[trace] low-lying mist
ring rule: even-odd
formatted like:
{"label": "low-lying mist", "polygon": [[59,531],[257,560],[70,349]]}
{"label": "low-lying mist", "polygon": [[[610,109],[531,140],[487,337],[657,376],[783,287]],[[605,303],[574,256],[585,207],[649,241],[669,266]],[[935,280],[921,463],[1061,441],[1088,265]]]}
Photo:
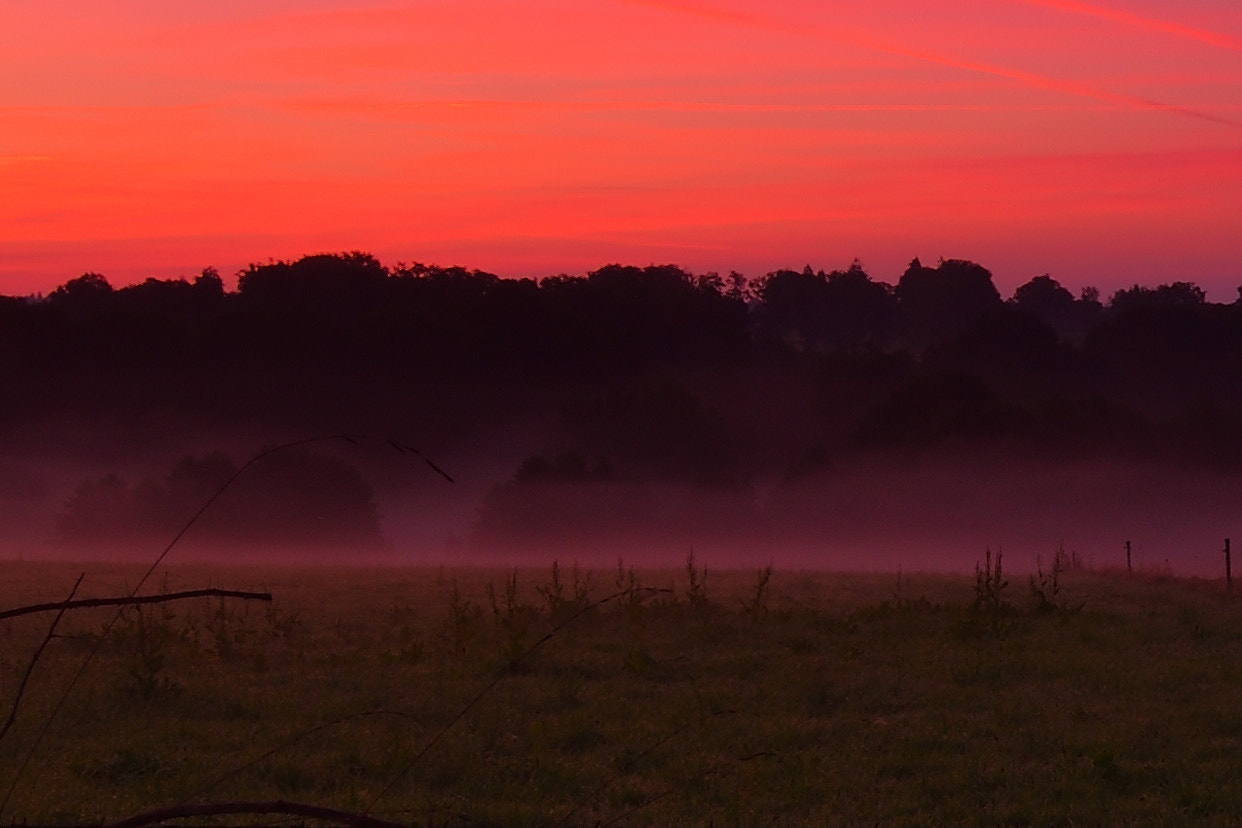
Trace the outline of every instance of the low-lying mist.
{"label": "low-lying mist", "polygon": [[[513,472],[526,446],[512,446],[500,461],[464,453],[436,459],[454,476],[451,484],[416,461],[377,449],[333,444],[265,473],[251,468],[225,490],[174,546],[175,560],[292,564],[543,566],[555,559],[597,569],[626,564],[679,568],[690,553],[713,569],[775,565],[784,569],[970,572],[987,550],[1002,551],[1010,571],[1032,571],[1061,548],[1089,567],[1125,568],[1128,540],[1135,569],[1207,577],[1223,575],[1223,540],[1236,533],[1242,480],[1238,475],[1127,461],[1047,461],[1002,457],[857,460],[791,476],[773,476],[742,483],[705,485],[598,477],[527,479]],[[109,524],[110,531],[93,533],[85,517],[72,533],[67,509],[107,476],[80,468],[7,461],[0,504],[3,557],[152,561],[242,462],[222,455],[200,457],[103,485],[104,494],[123,498],[90,506],[111,519],[127,508],[141,513],[132,526]],[[154,504],[162,504],[161,524],[141,523]],[[197,475],[199,485],[180,492],[175,483]]]}
{"label": "low-lying mist", "polygon": [[[0,431],[0,556],[153,558],[211,501],[173,550],[182,558],[502,565],[576,560],[589,567],[631,563],[680,566],[691,552],[707,566],[970,571],[990,548],[1012,569],[1031,569],[1061,548],[1086,565],[1124,567],[1126,543],[1136,568],[1219,577],[1224,539],[1234,534],[1242,474],[1242,303],[1214,304],[1189,280],[1123,290],[1108,298],[1085,286],[1078,296],[1045,274],[1003,298],[986,267],[968,260],[912,261],[895,284],[875,280],[859,262],[835,271],[777,271],[756,279],[687,272],[679,267],[608,265],[583,276],[514,280],[458,267],[387,265],[355,251],[251,266],[229,291],[216,271],[115,289],[97,272],[70,280],[47,297],[6,297],[0,304],[0,363],[7,367]],[[253,465],[255,453],[290,444]]]}
{"label": "low-lying mist", "polygon": [[1004,460],[940,460],[915,464],[870,462],[740,489],[721,489],[615,484],[549,484],[510,497],[505,509],[485,507],[473,531],[470,551],[489,561],[517,552],[532,559],[554,555],[615,564],[616,558],[675,567],[693,550],[697,559],[719,567],[762,566],[769,562],[784,568],[880,571],[971,571],[987,550],[1002,551],[1010,568],[1032,570],[1062,548],[1087,566],[1125,567],[1125,542],[1130,541],[1135,568],[1205,576],[1221,576],[1223,540],[1235,529],[1242,481],[1235,476],[1120,462],[1062,463]]}

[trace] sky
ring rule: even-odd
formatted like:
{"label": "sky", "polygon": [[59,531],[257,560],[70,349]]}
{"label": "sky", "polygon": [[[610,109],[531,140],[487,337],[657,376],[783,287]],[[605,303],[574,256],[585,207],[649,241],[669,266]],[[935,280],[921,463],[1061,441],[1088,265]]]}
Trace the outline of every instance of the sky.
{"label": "sky", "polygon": [[380,3],[318,0],[5,0],[0,6],[0,295],[42,293],[90,270],[118,285],[220,269],[227,282],[248,263],[362,249],[386,262],[460,265],[514,277],[583,273],[608,263],[675,263],[695,272],[736,270],[753,277],[784,267],[844,268],[857,258],[874,278],[895,283],[910,259],[966,258],[988,266],[1003,294],[1045,272],[1073,290],[1195,280],[1214,302],[1237,299],[1242,271],[1242,20],[1235,0],[868,0],[436,0]]}

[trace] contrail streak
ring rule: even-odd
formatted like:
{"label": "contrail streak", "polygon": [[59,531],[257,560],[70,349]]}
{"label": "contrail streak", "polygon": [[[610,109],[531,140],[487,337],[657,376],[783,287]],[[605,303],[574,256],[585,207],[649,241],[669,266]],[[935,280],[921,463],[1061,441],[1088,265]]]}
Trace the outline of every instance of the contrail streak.
{"label": "contrail streak", "polygon": [[1018,2],[1103,19],[1129,26],[1172,35],[1233,51],[1242,52],[1242,40],[1229,35],[1184,25],[1170,21],[1138,15],[1134,13],[1074,0],[1014,0]]}
{"label": "contrail streak", "polygon": [[[1242,127],[1242,122],[1204,111],[1140,97],[1110,92],[1087,84],[993,64],[966,60],[914,49],[881,38],[864,29],[844,25],[830,27],[808,23],[787,21],[757,12],[721,8],[694,0],[615,0],[623,3],[690,15],[714,22],[760,29],[790,35],[815,38],[835,43],[859,46],[876,52],[1010,80],[1026,86],[1133,108],[1159,111],[1204,120],[1231,127]],[[1072,0],[1021,0],[1049,5],[1082,6],[1083,10],[1093,8]]]}

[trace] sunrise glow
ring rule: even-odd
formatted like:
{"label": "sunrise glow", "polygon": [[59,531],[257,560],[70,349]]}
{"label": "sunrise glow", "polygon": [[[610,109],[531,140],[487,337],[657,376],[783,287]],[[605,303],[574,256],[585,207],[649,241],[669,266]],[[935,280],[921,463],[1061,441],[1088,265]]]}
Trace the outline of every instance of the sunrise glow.
{"label": "sunrise glow", "polygon": [[210,4],[137,0],[87,5],[55,0],[7,0],[0,10],[0,294],[42,293],[90,269],[116,283],[189,275],[213,265],[228,277],[251,262],[335,250],[367,249],[383,260],[465,265],[514,276],[580,273],[612,261],[760,274],[782,267],[843,267],[857,256],[877,279],[895,281],[909,258],[968,257],[993,269],[1002,294],[1046,271],[1071,288],[1194,280],[1216,301],[1231,301],[1242,278],[1242,14],[1219,0],[1008,0],[747,3],[740,0],[595,0],[403,2],[224,0]]}

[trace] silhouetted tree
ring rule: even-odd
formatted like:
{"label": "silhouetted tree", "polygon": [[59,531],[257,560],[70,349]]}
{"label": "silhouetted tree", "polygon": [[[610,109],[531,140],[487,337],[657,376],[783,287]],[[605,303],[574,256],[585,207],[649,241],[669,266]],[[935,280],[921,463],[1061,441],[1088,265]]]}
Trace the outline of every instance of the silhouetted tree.
{"label": "silhouetted tree", "polygon": [[920,450],[944,444],[975,445],[1022,433],[1023,422],[1020,410],[1002,399],[985,383],[969,375],[955,372],[935,372],[921,377],[903,386],[868,412],[855,431],[854,438],[857,444],[866,448],[899,448],[909,450]]}
{"label": "silhouetted tree", "polygon": [[873,281],[856,260],[845,271],[813,272],[808,265],[802,272],[786,270],[769,273],[756,290],[761,301],[757,311],[756,329],[761,338],[785,343],[797,350],[806,350],[818,353],[856,349],[865,345],[878,345],[886,340],[890,332],[896,306],[891,286]]}
{"label": "silhouetted tree", "polygon": [[[866,419],[875,434],[921,433],[884,406],[898,397],[931,406],[923,441],[942,431],[966,441],[967,399],[995,421],[1048,447],[1058,438],[1083,449],[1104,437],[1084,425],[1095,416],[1135,446],[1154,439],[1125,417],[1169,429],[1216,428],[1242,408],[1242,302],[1213,305],[1191,281],[1117,291],[1105,307],[1094,287],[1075,298],[1047,274],[1030,280],[1002,304],[988,270],[971,262],[947,259],[931,269],[914,260],[896,287],[872,280],[858,261],[839,271],[781,270],[751,284],[740,274],[695,274],[670,264],[636,268],[613,263],[583,276],[513,279],[466,268],[416,264],[387,269],[368,253],[343,253],[249,266],[232,292],[212,267],[193,278],[157,279],[115,289],[96,272],[71,279],[43,300],[0,300],[0,353],[5,399],[0,414],[8,435],[22,434],[22,422],[96,425],[111,440],[125,433],[137,450],[167,451],[179,437],[169,423],[282,435],[342,429],[403,432],[411,427],[466,444],[490,426],[520,417],[559,424],[546,446],[550,474],[572,474],[557,464],[562,451],[610,459],[620,481],[737,482],[765,464],[780,471],[817,444],[834,459],[847,451],[852,429]],[[143,479],[135,486],[95,480],[80,500],[104,501],[119,489],[167,517],[193,498],[172,477]],[[955,388],[937,375],[964,377]]]}
{"label": "silhouetted tree", "polygon": [[81,276],[70,280],[54,290],[48,300],[54,303],[97,303],[112,293],[113,289],[111,285],[103,275],[93,272],[87,272]]}
{"label": "silhouetted tree", "polygon": [[780,270],[769,273],[759,284],[757,291],[761,303],[758,308],[756,325],[760,338],[784,343],[796,350],[823,350],[827,332],[826,307],[827,278],[823,272],[815,273],[808,266],[802,271]]}
{"label": "silhouetted tree", "polygon": [[1114,314],[1149,311],[1157,312],[1187,308],[1198,308],[1205,304],[1206,296],[1203,290],[1193,283],[1182,281],[1151,288],[1135,285],[1128,289],[1117,290],[1109,301],[1109,311]]}
{"label": "silhouetted tree", "polygon": [[1018,288],[1008,305],[1034,314],[1053,329],[1061,339],[1076,344],[1081,344],[1093,327],[1101,321],[1103,309],[1099,301],[1098,290],[1090,287],[1083,288],[1081,298],[1077,299],[1054,279],[1046,274],[1034,278]]}
{"label": "silhouetted tree", "polygon": [[1163,416],[1181,410],[1189,400],[1238,400],[1237,384],[1242,378],[1242,330],[1231,307],[1207,304],[1203,291],[1190,282],[1178,282],[1153,288],[1135,287],[1117,292],[1110,301],[1105,319],[1094,328],[1084,345],[1084,356],[1095,371],[1099,386],[1114,397],[1151,414]]}
{"label": "silhouetted tree", "polygon": [[1065,288],[1047,273],[1033,278],[1028,282],[1017,288],[1009,304],[1019,309],[1033,314],[1062,335],[1076,328],[1077,316],[1077,304],[1072,293]]}
{"label": "silhouetted tree", "polygon": [[846,271],[834,271],[828,275],[826,291],[828,324],[831,332],[830,338],[836,349],[851,350],[867,345],[884,344],[890,336],[897,308],[897,302],[892,285],[873,281],[856,259]]}
{"label": "silhouetted tree", "polygon": [[914,348],[919,349],[959,334],[985,313],[996,309],[1002,302],[989,270],[973,262],[952,259],[942,260],[936,268],[926,268],[917,258],[912,261],[895,288],[903,339]]}
{"label": "silhouetted tree", "polygon": [[931,367],[959,372],[980,379],[1006,396],[1027,400],[1044,397],[1066,388],[1071,379],[1072,351],[1059,341],[1057,331],[1038,316],[1013,304],[1000,306],[982,316],[959,335],[927,349],[924,360]]}
{"label": "silhouetted tree", "polygon": [[559,426],[560,440],[576,454],[611,458],[620,476],[631,478],[670,480],[709,485],[742,483],[743,470],[738,451],[698,397],[673,382],[659,377],[648,381],[614,388],[603,393],[573,398],[563,405]]}
{"label": "silhouetted tree", "polygon": [[216,268],[210,266],[203,269],[193,282],[196,293],[202,301],[210,301],[223,296],[224,292],[223,280]]}
{"label": "silhouetted tree", "polygon": [[629,371],[666,361],[734,359],[746,352],[749,342],[746,305],[741,300],[722,295],[714,279],[700,279],[675,266],[652,266],[641,268],[609,264],[581,279],[561,275],[540,281],[539,292],[549,333],[566,343],[565,358],[571,363],[596,370]]}
{"label": "silhouetted tree", "polygon": [[304,257],[295,262],[273,262],[263,265],[252,264],[238,276],[238,294],[246,304],[271,312],[290,312],[330,319],[352,316],[371,311],[383,297],[388,277],[388,271],[369,253],[353,252],[345,254],[325,254]]}

